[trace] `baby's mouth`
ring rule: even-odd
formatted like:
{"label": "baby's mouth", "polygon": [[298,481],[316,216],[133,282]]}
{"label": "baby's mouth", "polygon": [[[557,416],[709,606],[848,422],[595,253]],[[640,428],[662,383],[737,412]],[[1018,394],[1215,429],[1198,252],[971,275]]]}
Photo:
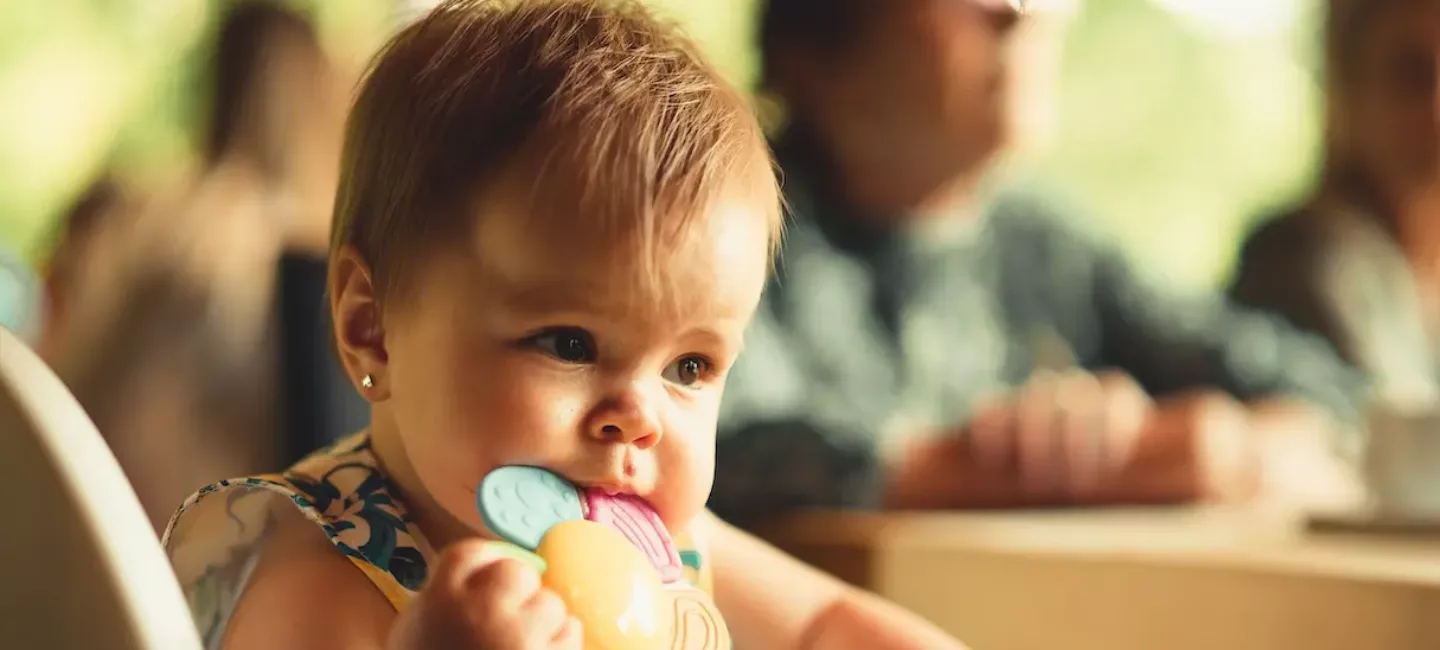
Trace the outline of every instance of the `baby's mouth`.
{"label": "baby's mouth", "polygon": [[587,485],[577,482],[577,485],[585,485],[581,489],[582,493],[597,492],[611,497],[624,496],[629,496],[638,498],[634,489],[624,484],[610,482],[604,483],[594,483]]}

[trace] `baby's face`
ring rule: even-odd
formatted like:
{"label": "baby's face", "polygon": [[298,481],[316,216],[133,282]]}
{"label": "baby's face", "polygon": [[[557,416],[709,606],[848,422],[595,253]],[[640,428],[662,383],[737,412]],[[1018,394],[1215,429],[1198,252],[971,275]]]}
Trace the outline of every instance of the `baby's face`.
{"label": "baby's face", "polygon": [[584,487],[598,487],[648,498],[669,527],[684,526],[702,510],[712,484],[716,422],[726,372],[740,351],[743,332],[757,306],[768,267],[768,223],[753,201],[721,201],[696,220],[696,237],[657,256],[662,285],[651,290],[631,269],[630,250],[616,251],[577,214],[569,227],[549,227],[556,219],[529,220],[515,200],[500,194],[479,201],[476,233],[460,253],[425,263],[410,301],[384,314],[389,398],[382,406],[395,423],[411,465],[431,498],[451,515],[477,530],[483,529],[474,505],[476,484],[491,470],[510,463],[545,467]]}

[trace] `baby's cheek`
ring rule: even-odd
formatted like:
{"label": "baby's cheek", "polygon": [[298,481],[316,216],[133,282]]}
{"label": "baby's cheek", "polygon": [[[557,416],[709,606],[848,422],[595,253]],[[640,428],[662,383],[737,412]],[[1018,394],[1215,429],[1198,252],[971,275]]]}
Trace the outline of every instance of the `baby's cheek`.
{"label": "baby's cheek", "polygon": [[542,384],[527,389],[516,389],[494,392],[474,401],[471,416],[478,433],[511,463],[547,463],[567,454],[581,437],[581,429],[576,416],[580,409],[576,399],[562,392],[545,390]]}
{"label": "baby's cheek", "polygon": [[468,427],[452,419],[409,437],[407,444],[416,471],[427,484],[434,482],[444,486],[463,487],[478,481],[490,462],[490,451],[479,437],[471,434]]}
{"label": "baby's cheek", "polygon": [[659,491],[651,500],[671,530],[685,526],[704,509],[712,485],[714,473],[714,446],[713,437],[676,436],[666,441],[657,457],[659,464]]}

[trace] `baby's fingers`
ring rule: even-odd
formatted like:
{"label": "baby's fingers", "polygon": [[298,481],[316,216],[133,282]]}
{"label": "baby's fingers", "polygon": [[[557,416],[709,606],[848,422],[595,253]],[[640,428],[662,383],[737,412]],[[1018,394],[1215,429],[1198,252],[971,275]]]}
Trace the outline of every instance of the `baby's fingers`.
{"label": "baby's fingers", "polygon": [[508,558],[502,558],[494,561],[468,576],[466,584],[466,592],[472,595],[472,601],[484,603],[488,606],[504,611],[518,611],[529,601],[540,593],[541,585],[538,572],[520,561]]}
{"label": "baby's fingers", "polygon": [[560,631],[552,641],[551,647],[557,650],[584,650],[584,637],[582,625],[579,620],[568,616]]}
{"label": "baby's fingers", "polygon": [[500,556],[492,552],[484,541],[476,539],[457,542],[444,550],[433,567],[428,592],[443,592],[450,595],[457,595],[465,591],[473,582],[474,576],[498,560]]}
{"label": "baby's fingers", "polygon": [[528,639],[559,639],[571,618],[568,609],[562,599],[553,591],[541,588],[520,606],[519,615]]}

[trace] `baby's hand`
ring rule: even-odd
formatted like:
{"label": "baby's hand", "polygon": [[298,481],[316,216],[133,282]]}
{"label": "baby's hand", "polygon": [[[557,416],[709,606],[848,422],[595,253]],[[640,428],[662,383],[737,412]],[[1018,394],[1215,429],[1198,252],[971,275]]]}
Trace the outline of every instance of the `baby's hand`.
{"label": "baby's hand", "polygon": [[432,569],[428,584],[394,622],[389,638],[389,650],[582,650],[583,638],[580,622],[571,616],[559,596],[541,586],[540,576],[534,569],[489,549],[484,542],[473,540],[456,544],[445,551]]}

